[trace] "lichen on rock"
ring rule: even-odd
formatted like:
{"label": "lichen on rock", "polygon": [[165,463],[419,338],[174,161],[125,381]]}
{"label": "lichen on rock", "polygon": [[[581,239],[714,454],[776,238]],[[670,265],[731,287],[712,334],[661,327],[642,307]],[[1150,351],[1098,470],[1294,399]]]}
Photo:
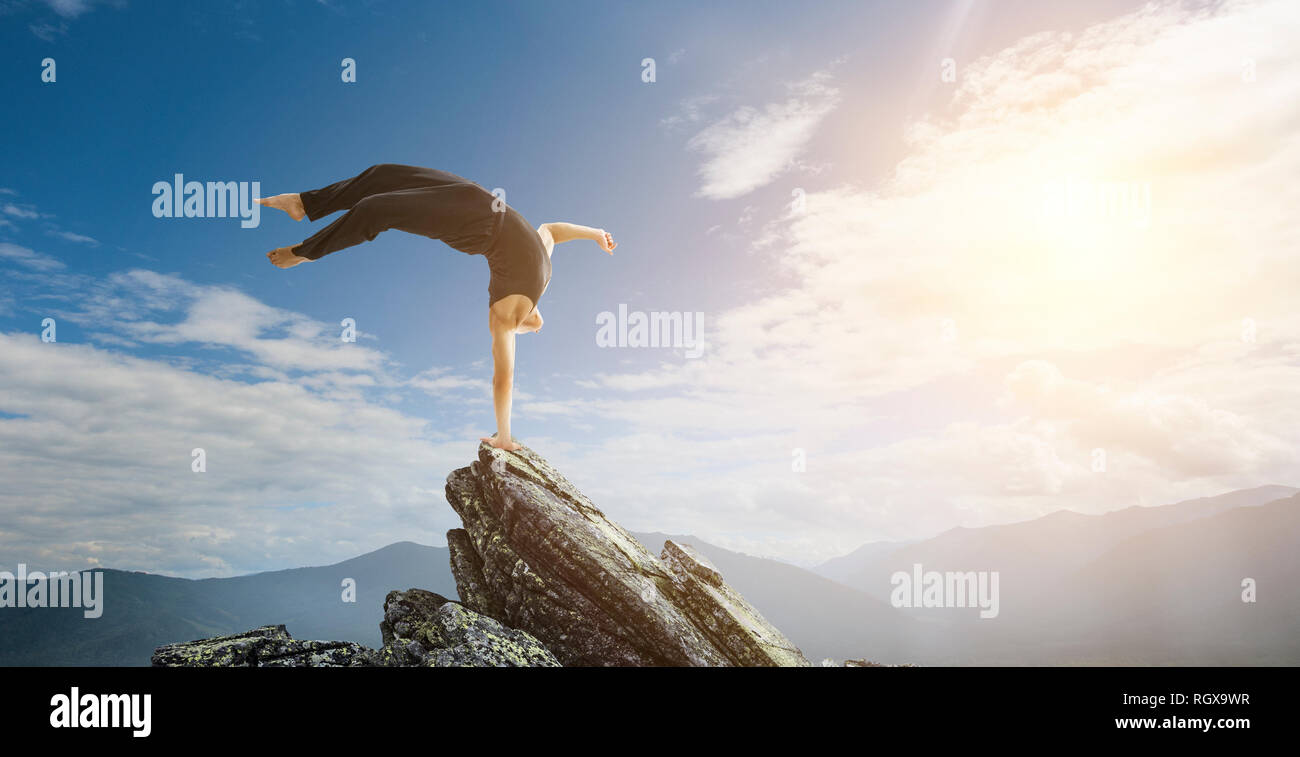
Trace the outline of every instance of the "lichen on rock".
{"label": "lichen on rock", "polygon": [[559,667],[559,661],[538,640],[525,632],[509,628],[491,618],[468,609],[461,604],[424,590],[411,589],[404,592],[390,592],[385,601],[385,618],[381,625],[383,648],[377,652],[376,665],[448,667]]}
{"label": "lichen on rock", "polygon": [[383,646],[376,650],[352,642],[294,640],[283,625],[265,626],[238,634],[167,645],[156,649],[151,662],[157,667],[347,667],[370,666],[399,667],[557,667],[560,663],[537,639],[434,593],[418,589],[390,592],[386,599],[384,620],[380,624]]}
{"label": "lichen on rock", "polygon": [[294,640],[283,625],[271,625],[236,634],[167,645],[157,648],[152,657],[152,664],[157,667],[344,667],[369,665],[372,650],[354,642]]}

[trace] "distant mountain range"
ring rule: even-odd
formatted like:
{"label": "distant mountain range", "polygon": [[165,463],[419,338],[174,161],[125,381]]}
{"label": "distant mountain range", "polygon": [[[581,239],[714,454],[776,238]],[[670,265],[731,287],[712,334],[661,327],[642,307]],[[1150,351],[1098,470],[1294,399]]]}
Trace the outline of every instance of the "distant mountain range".
{"label": "distant mountain range", "polygon": [[[978,620],[974,611],[940,608],[899,610],[913,618],[953,620],[957,624],[938,638],[943,647],[913,646],[917,659],[950,664],[1207,664],[1300,664],[1300,498],[1292,486],[1265,486],[1164,506],[1126,508],[1097,516],[1063,510],[1025,522],[972,529],[954,528],[928,540],[903,545],[873,544],[812,569],[887,602],[894,572],[911,572],[917,563],[926,571],[998,571],[1001,612],[995,620]],[[1242,580],[1254,579],[1260,591],[1255,603],[1242,602]]]}
{"label": "distant mountain range", "polygon": [[[814,660],[864,658],[885,662],[1009,665],[1103,664],[1164,665],[1300,664],[1300,498],[1293,487],[1267,486],[1160,507],[1136,507],[1096,516],[1063,511],[1022,523],[951,531],[914,543],[872,544],[809,571],[783,562],[736,553],[691,537],[653,533],[633,535],[657,555],[665,539],[691,544],[716,564],[725,579]],[[389,591],[417,587],[456,597],[447,548],[401,542],[335,565],[268,572],[233,578],[195,580],[105,569],[104,616],[90,621],[77,609],[0,609],[0,665],[146,665],[156,646],[283,623],[295,637],[353,641],[378,647],[383,598]],[[981,619],[972,608],[894,608],[890,603],[890,575],[919,563],[928,571],[998,571],[1000,608],[997,618]],[[1258,602],[1241,602],[1244,578],[1256,580]],[[343,579],[356,580],[357,602],[341,600]]]}
{"label": "distant mountain range", "polygon": [[[285,624],[294,638],[356,641],[374,647],[379,646],[384,596],[391,590],[417,587],[454,597],[457,591],[450,573],[447,549],[402,542],[334,565],[283,570],[238,577],[195,580],[116,570],[104,570],[104,608],[102,618],[86,619],[79,608],[0,609],[0,665],[49,665],[116,666],[148,665],[154,648],[163,644],[237,632],[268,624]],[[342,602],[344,578],[356,580],[356,603]]]}
{"label": "distant mountain range", "polygon": [[953,528],[927,540],[906,543],[884,542],[869,543],[850,554],[813,567],[812,571],[880,598],[887,598],[890,590],[889,576],[896,570],[910,570],[914,562],[936,570],[1000,570],[1004,580],[1013,579],[1019,585],[1038,588],[1057,585],[1064,575],[1084,565],[1138,534],[1214,515],[1236,508],[1258,506],[1291,496],[1300,490],[1286,486],[1270,485],[1164,506],[1127,508],[1100,515],[1088,515],[1063,509],[1029,521],[977,528]]}

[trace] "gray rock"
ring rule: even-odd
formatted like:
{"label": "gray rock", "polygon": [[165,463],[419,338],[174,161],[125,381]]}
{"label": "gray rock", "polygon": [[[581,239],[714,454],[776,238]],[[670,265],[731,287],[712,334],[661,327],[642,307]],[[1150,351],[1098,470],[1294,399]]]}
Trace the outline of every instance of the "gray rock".
{"label": "gray rock", "polygon": [[448,532],[452,568],[464,606],[536,636],[564,665],[661,665],[666,666],[809,665],[798,649],[737,594],[707,562],[677,545],[659,561],[625,530],[605,517],[599,509],[541,457],[526,447],[512,454],[480,444],[478,461],[449,475],[445,495],[465,527]]}
{"label": "gray rock", "polygon": [[451,570],[462,601],[471,606],[485,608],[487,614],[492,617],[504,617],[504,607],[497,601],[496,596],[483,585],[483,562],[473,547],[468,534],[464,529],[454,529],[447,532],[447,537],[451,559]]}
{"label": "gray rock", "polygon": [[736,664],[750,666],[803,666],[809,664],[800,651],[734,590],[726,584],[718,570],[705,558],[688,545],[680,545],[670,540],[665,542],[661,556],[672,572],[677,597],[691,619]]}
{"label": "gray rock", "polygon": [[372,650],[353,642],[294,640],[283,625],[261,627],[242,633],[162,646],[156,649],[151,660],[153,666],[160,667],[341,667],[369,665]]}
{"label": "gray rock", "polygon": [[872,667],[876,668],[899,667],[917,667],[911,663],[893,664],[880,663],[863,659],[856,660],[850,659],[843,662],[843,667]]}
{"label": "gray rock", "polygon": [[385,617],[381,625],[383,648],[375,652],[375,665],[396,666],[469,667],[559,667],[559,662],[538,640],[525,632],[509,628],[497,621],[434,593],[418,589],[411,589],[405,592],[390,592],[385,601]]}
{"label": "gray rock", "polygon": [[558,667],[559,662],[537,639],[522,631],[513,629],[432,592],[414,589],[390,592],[385,601],[385,616],[380,625],[383,647],[377,651],[352,642],[293,640],[283,625],[266,626],[243,633],[157,647],[151,663],[159,667],[334,667],[357,666],[491,667],[520,666]]}

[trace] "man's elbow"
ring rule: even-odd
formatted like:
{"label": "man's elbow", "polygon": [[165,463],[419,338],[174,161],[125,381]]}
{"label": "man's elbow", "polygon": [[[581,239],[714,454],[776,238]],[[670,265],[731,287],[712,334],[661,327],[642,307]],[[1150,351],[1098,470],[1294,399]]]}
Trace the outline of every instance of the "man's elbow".
{"label": "man's elbow", "polygon": [[559,244],[573,240],[573,235],[571,225],[566,222],[549,222],[542,225],[555,244]]}

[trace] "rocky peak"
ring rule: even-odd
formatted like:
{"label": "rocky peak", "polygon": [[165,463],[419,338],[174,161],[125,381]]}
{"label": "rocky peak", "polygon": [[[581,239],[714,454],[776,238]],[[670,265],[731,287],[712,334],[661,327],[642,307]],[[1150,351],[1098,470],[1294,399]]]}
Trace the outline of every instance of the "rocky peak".
{"label": "rocky peak", "polygon": [[622,527],[612,521],[545,460],[528,448],[510,453],[481,444],[477,461],[452,473],[447,479],[446,496],[465,526],[448,532],[452,568],[463,603],[469,608],[534,635],[566,665],[666,665],[671,666],[730,665],[805,666],[809,664],[797,648],[727,584],[715,567],[688,546],[667,542],[661,558],[656,558]]}

